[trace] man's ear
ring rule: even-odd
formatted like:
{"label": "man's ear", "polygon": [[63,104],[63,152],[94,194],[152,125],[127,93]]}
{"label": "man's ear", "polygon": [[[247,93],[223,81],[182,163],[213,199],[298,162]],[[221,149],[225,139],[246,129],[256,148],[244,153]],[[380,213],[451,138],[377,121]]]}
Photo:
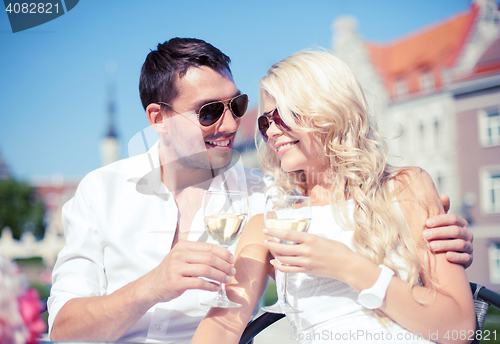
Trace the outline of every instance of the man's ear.
{"label": "man's ear", "polygon": [[161,104],[152,103],[147,106],[146,110],[146,114],[148,119],[148,121],[151,127],[160,134],[166,134],[167,132],[166,125],[166,121],[163,120],[165,115],[161,110]]}

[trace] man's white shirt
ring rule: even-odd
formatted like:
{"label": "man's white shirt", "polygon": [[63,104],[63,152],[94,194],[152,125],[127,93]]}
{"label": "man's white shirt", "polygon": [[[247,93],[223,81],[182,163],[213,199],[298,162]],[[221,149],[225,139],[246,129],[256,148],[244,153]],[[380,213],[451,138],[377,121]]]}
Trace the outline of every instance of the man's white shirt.
{"label": "man's white shirt", "polygon": [[[53,271],[53,284],[48,302],[49,314],[49,334],[58,311],[68,300],[79,297],[108,295],[149,272],[161,262],[170,251],[177,225],[178,209],[173,196],[161,181],[161,172],[157,142],[147,153],[119,161],[89,173],[81,182],[74,197],[63,208],[63,223],[66,245],[60,253]],[[121,337],[119,341],[175,343],[189,343],[198,325],[209,309],[198,304],[214,298],[214,293],[197,290],[189,290],[176,299],[155,305]],[[263,212],[265,201],[263,193],[271,180],[259,172],[245,168],[237,162],[215,177],[209,189],[225,189],[247,191],[249,196],[250,212],[249,217]],[[191,226],[188,241],[214,242],[204,231],[203,216],[201,209],[196,213]],[[234,253],[236,243],[228,249]]]}

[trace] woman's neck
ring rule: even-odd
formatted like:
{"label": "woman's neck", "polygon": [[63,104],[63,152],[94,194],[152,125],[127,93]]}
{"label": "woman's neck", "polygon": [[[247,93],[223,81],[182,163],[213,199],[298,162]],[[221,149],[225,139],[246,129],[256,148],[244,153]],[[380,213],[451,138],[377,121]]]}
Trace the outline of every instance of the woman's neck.
{"label": "woman's neck", "polygon": [[306,195],[310,197],[312,205],[317,206],[327,205],[330,203],[330,199],[329,195],[332,184],[330,179],[325,172],[317,173],[308,173],[304,171],[305,182],[306,188]]}
{"label": "woman's neck", "polygon": [[306,187],[305,194],[311,198],[312,205],[320,206],[324,205],[328,205],[332,201],[331,194],[338,196],[333,198],[337,200],[339,202],[339,196],[342,200],[346,200],[350,198],[346,193],[345,185],[333,185],[332,179],[330,178],[328,173],[324,172],[318,173],[308,173],[303,170],[302,179]]}

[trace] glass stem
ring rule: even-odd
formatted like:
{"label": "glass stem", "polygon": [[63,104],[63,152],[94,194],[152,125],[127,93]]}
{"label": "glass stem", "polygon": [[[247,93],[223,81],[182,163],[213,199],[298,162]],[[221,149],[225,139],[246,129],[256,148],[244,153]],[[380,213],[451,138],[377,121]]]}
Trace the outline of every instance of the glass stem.
{"label": "glass stem", "polygon": [[288,277],[287,273],[284,273],[283,279],[283,289],[282,293],[283,297],[282,299],[286,305],[287,303],[288,305],[287,294],[287,281]]}
{"label": "glass stem", "polygon": [[223,283],[221,283],[221,289],[219,290],[217,298],[222,299],[227,299],[226,291],[225,286],[225,284]]}
{"label": "glass stem", "polygon": [[[277,276],[276,277],[276,283],[277,291],[278,303],[280,303],[284,302],[284,283],[285,273],[284,273],[280,271],[276,271]],[[279,279],[278,277],[279,275]]]}
{"label": "glass stem", "polygon": [[[225,284],[223,283],[221,283],[221,288],[218,293],[217,298],[219,299],[230,300],[227,297],[225,286]],[[221,245],[226,249],[228,249],[229,246]]]}

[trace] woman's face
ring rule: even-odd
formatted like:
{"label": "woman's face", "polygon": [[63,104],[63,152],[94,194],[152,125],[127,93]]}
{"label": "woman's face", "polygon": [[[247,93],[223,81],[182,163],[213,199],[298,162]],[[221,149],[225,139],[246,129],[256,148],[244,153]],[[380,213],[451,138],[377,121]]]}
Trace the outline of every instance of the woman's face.
{"label": "woman's face", "polygon": [[[325,172],[327,168],[327,161],[324,155],[321,142],[310,132],[302,131],[283,131],[272,121],[267,131],[268,140],[267,144],[276,152],[281,162],[281,168],[286,172],[290,172],[302,170],[307,174],[312,173]],[[264,92],[264,113],[272,112],[277,107],[274,99]]]}

